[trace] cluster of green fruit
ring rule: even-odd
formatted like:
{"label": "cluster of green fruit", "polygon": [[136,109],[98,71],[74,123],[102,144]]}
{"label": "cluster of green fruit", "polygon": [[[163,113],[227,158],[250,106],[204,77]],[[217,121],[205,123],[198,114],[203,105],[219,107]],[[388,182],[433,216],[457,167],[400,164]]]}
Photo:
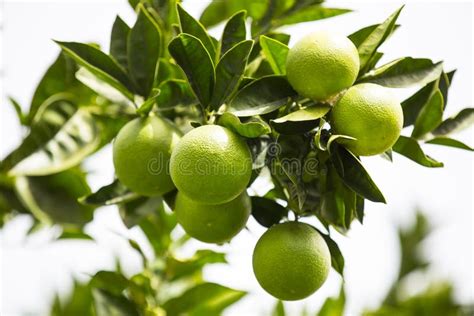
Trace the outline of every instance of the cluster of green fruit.
{"label": "cluster of green fruit", "polygon": [[[204,242],[213,243],[223,243],[229,241],[244,228],[249,217],[251,205],[246,189],[251,178],[252,162],[250,150],[243,139],[226,128],[216,125],[205,125],[196,128],[184,135],[169,121],[151,113],[147,118],[137,118],[126,125],[119,133],[114,143],[114,163],[117,176],[122,183],[136,193],[147,196],[162,195],[177,188],[174,209],[178,222],[189,235]],[[335,134],[346,135],[344,145],[356,155],[372,155],[383,153],[395,143],[403,125],[403,116],[400,104],[386,89],[374,84],[362,84],[353,86],[359,72],[359,59],[357,50],[348,38],[324,32],[316,32],[305,37],[290,50],[287,61],[287,76],[290,83],[301,96],[317,101],[335,104],[331,112],[330,122]],[[330,270],[331,256],[323,237],[310,225],[296,221],[273,225],[258,241],[253,254],[253,267],[257,280],[266,291],[282,300],[298,300],[311,295],[324,283]]]}

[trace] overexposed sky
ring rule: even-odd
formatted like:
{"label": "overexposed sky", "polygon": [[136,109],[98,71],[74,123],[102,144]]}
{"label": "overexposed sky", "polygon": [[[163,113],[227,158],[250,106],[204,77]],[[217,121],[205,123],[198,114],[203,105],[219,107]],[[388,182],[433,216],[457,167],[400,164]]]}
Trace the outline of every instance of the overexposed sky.
{"label": "overexposed sky", "polygon": [[[437,229],[426,243],[425,254],[434,261],[431,274],[453,280],[457,298],[465,302],[474,300],[473,289],[473,161],[472,154],[465,151],[427,145],[425,151],[446,164],[444,169],[427,169],[396,154],[394,165],[376,157],[364,159],[365,164],[388,200],[388,205],[367,203],[366,220],[363,226],[356,224],[346,237],[336,236],[346,259],[346,286],[348,293],[348,315],[357,315],[362,308],[377,306],[397,272],[398,250],[395,225],[411,223],[416,206],[427,212]],[[26,109],[38,81],[49,63],[53,61],[59,50],[51,39],[100,43],[107,50],[110,30],[116,14],[132,25],[135,16],[125,0],[105,1],[18,1],[8,0],[1,7],[0,21],[3,27],[0,42],[1,71],[3,75],[0,79],[1,98],[0,109],[0,159],[21,142],[24,132],[18,125],[13,108],[7,104],[6,96],[14,96]],[[18,218],[8,224],[0,234],[1,245],[1,294],[0,309],[2,316],[16,316],[26,312],[36,315],[44,314],[55,291],[66,292],[72,281],[71,276],[84,280],[98,269],[112,268],[117,256],[129,274],[138,272],[140,260],[122,236],[130,236],[143,242],[144,238],[139,230],[126,231],[114,208],[110,207],[97,211],[93,222],[86,229],[96,239],[96,243],[79,241],[48,243],[54,231],[44,231],[30,238],[24,238],[30,223],[27,218]],[[405,1],[406,6],[398,22],[403,25],[382,48],[385,53],[384,60],[388,61],[403,56],[424,57],[445,61],[446,69],[458,68],[451,90],[446,114],[451,115],[468,106],[473,106],[472,49],[472,4],[468,2]],[[197,248],[210,248],[228,251],[230,265],[219,265],[205,269],[206,279],[249,291],[251,295],[228,311],[228,315],[261,315],[274,305],[274,300],[259,287],[253,275],[251,261],[253,246],[264,230],[251,219],[248,231],[244,231],[229,245],[219,248],[193,241],[182,255],[190,253]],[[403,3],[399,1],[342,1],[330,1],[329,6],[353,8],[356,12],[323,21],[288,27],[287,31],[292,35],[292,43],[310,31],[320,28],[329,28],[347,34],[367,25],[380,22]],[[94,190],[108,183],[114,178],[110,148],[106,148],[85,163]],[[337,295],[341,279],[334,271],[327,282],[316,294],[303,301],[287,303],[287,308],[294,313],[305,305],[314,311],[328,295]],[[187,0],[186,7],[195,17],[208,1]],[[473,146],[472,128],[456,137]],[[407,91],[396,91],[401,99]]]}

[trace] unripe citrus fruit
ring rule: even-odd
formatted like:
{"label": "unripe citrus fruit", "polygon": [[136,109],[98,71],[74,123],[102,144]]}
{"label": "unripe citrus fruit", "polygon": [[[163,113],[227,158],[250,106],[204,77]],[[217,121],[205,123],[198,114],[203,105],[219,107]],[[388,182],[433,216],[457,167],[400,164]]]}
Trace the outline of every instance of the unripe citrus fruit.
{"label": "unripe citrus fruit", "polygon": [[367,83],[357,85],[350,88],[341,98],[332,110],[332,126],[336,134],[346,135],[357,139],[351,140],[343,141],[344,145],[352,152],[356,155],[365,156],[380,154],[392,147],[399,137],[403,124],[403,113],[401,105],[397,99],[387,88],[374,84]]}
{"label": "unripe citrus fruit", "polygon": [[224,127],[216,125],[205,125],[194,129],[184,136],[173,151],[170,163],[171,176],[178,190],[194,201],[206,204],[220,204],[231,201],[244,191],[251,177],[252,162],[249,148],[243,139]]}
{"label": "unripe citrus fruit", "polygon": [[178,222],[190,236],[201,241],[209,243],[223,243],[228,241],[240,232],[245,226],[250,215],[251,205],[250,199],[245,190],[236,198],[227,203],[214,205],[202,204],[194,201],[185,196],[182,192],[178,192],[176,198],[174,211]]}
{"label": "unripe citrus fruit", "polygon": [[272,227],[264,233],[257,243],[253,255],[253,270],[259,283],[268,293],[281,300],[299,300],[307,297],[320,288],[327,278],[331,264],[331,256],[327,245],[321,235],[310,225],[299,222],[287,222]]}
{"label": "unripe citrus fruit", "polygon": [[324,31],[318,31],[305,36],[292,47],[289,51],[286,64],[287,78],[292,87],[302,96],[315,100],[325,100],[351,86],[355,81],[358,75],[360,62],[357,49],[351,41],[345,36]]}
{"label": "unripe citrus fruit", "polygon": [[139,194],[148,196],[159,195],[171,191],[174,187],[173,183],[169,174],[169,162],[171,155],[171,151],[178,142],[181,136],[181,132],[168,120],[154,116],[150,116],[145,118],[137,118],[126,124],[119,132],[113,144],[113,160],[116,174],[118,178],[126,187]]}

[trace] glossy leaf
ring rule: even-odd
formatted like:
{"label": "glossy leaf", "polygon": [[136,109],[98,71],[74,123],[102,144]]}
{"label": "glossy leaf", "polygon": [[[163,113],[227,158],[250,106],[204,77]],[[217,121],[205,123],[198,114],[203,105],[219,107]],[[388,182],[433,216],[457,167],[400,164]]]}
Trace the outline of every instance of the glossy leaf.
{"label": "glossy leaf", "polygon": [[247,41],[243,41],[233,47],[225,53],[220,60],[216,67],[216,82],[211,101],[211,107],[217,111],[221,105],[225,103],[237,88],[240,81],[242,79],[249,55],[254,41],[249,40]]}
{"label": "glossy leaf", "polygon": [[299,10],[294,10],[294,13],[287,15],[280,19],[279,19],[274,23],[278,26],[285,25],[289,25],[299,23],[319,20],[328,18],[351,12],[351,10],[345,9],[332,8],[324,7],[319,4],[315,4]]}
{"label": "glossy leaf", "polygon": [[338,297],[328,297],[323,304],[321,308],[316,315],[321,316],[343,316],[344,314],[345,307],[346,301],[344,289],[344,284],[341,284],[341,289]]}
{"label": "glossy leaf", "polygon": [[94,302],[95,306],[96,316],[140,316],[136,306],[130,301],[122,295],[119,296],[113,295],[106,291],[97,289],[93,291]]}
{"label": "glossy leaf", "polygon": [[289,50],[288,46],[276,40],[266,36],[260,36],[260,44],[262,48],[262,52],[269,63],[274,73],[278,75],[286,75],[286,61]]}
{"label": "glossy leaf", "polygon": [[55,94],[73,90],[76,90],[81,84],[75,79],[75,73],[77,70],[77,66],[73,59],[67,56],[62,51],[54,62],[47,70],[41,79],[35,91],[31,102],[27,120],[28,124],[31,124],[40,106],[50,97]]}
{"label": "glossy leaf", "polygon": [[131,77],[135,84],[139,94],[146,98],[150,94],[158,69],[160,53],[161,53],[161,32],[159,26],[143,6],[139,5],[138,14],[137,19],[129,34],[127,44],[128,49],[127,53],[128,61],[128,66]]}
{"label": "glossy leaf", "polygon": [[138,197],[135,193],[132,192],[122,184],[119,180],[115,180],[114,182],[108,185],[101,188],[96,192],[86,196],[80,198],[80,202],[85,204],[96,205],[109,205],[123,203],[134,199]]}
{"label": "glossy leaf", "polygon": [[280,300],[278,300],[272,312],[271,316],[285,316],[286,314],[283,302]]}
{"label": "glossy leaf", "polygon": [[59,297],[56,297],[53,304],[52,309],[48,315],[53,316],[77,315],[86,316],[97,316],[93,308],[93,298],[91,288],[88,284],[80,284],[75,280],[72,288],[71,293],[64,299],[63,297],[60,301]]}
{"label": "glossy leaf", "polygon": [[290,113],[282,117],[273,120],[273,122],[278,123],[282,123],[290,121],[293,122],[309,121],[316,120],[322,117],[328,113],[331,108],[326,105],[317,104],[319,105],[310,106]]}
{"label": "glossy leaf", "polygon": [[88,240],[93,241],[94,239],[89,235],[85,233],[79,228],[65,227],[57,239],[59,240],[62,239],[77,239]]}
{"label": "glossy leaf", "polygon": [[391,34],[394,29],[396,21],[403,7],[401,7],[396,11],[386,20],[381,24],[375,27],[365,39],[357,46],[359,54],[360,62],[360,70],[363,72],[367,64],[379,47],[387,38]]}
{"label": "glossy leaf", "polygon": [[417,59],[409,57],[404,57],[391,62],[371,71],[359,79],[359,82],[369,82],[378,84],[383,86],[397,88],[402,88],[417,84],[424,85],[436,79],[441,75],[443,67],[442,62],[434,63],[428,59]]}
{"label": "glossy leaf", "polygon": [[180,25],[181,32],[189,34],[194,36],[199,39],[209,54],[213,63],[216,59],[216,48],[205,28],[200,22],[195,19],[187,12],[184,9],[179,3],[177,6]]}
{"label": "glossy leaf", "polygon": [[240,0],[227,0],[225,1],[212,1],[204,10],[201,15],[200,20],[203,25],[207,27],[213,26],[227,19],[237,12],[242,10],[246,10],[249,16],[256,20],[260,19],[264,15],[268,5],[268,1]]}
{"label": "glossy leaf", "polygon": [[230,49],[242,41],[246,40],[246,24],[245,26],[246,18],[246,11],[239,11],[231,17],[225,26],[221,40],[220,45],[220,55],[222,56]]}
{"label": "glossy leaf", "polygon": [[82,205],[76,200],[80,197],[90,193],[90,189],[86,181],[84,173],[76,169],[69,169],[69,170],[47,176],[25,177],[17,177],[15,185],[15,189],[22,202],[37,220],[45,224],[59,223],[61,224],[82,226],[92,219],[93,207]]}
{"label": "glossy leaf", "polygon": [[18,148],[9,154],[2,162],[1,169],[13,176],[36,175],[46,175],[68,169],[78,164],[87,156],[96,150],[101,144],[100,128],[90,113],[83,108],[78,108],[66,100],[62,100],[60,95],[51,97],[49,102],[45,103],[39,113],[37,119],[33,124],[29,133]]}
{"label": "glossy leaf", "polygon": [[438,84],[438,80],[431,82],[422,88],[410,97],[401,103],[403,111],[404,117],[404,127],[409,126],[415,123],[418,117],[420,112],[430,99],[434,92],[436,92]]}
{"label": "glossy leaf", "polygon": [[252,82],[239,91],[236,96],[229,105],[227,110],[238,116],[244,117],[269,113],[288,103],[292,98],[297,96],[297,94],[289,84],[285,77],[279,76],[266,76],[258,79]]}
{"label": "glossy leaf", "polygon": [[396,152],[423,166],[432,168],[439,167],[443,167],[443,163],[439,162],[428,156],[424,153],[419,144],[415,139],[408,137],[400,136],[398,140],[392,148]]}
{"label": "glossy leaf", "polygon": [[125,277],[119,273],[114,271],[99,271],[91,278],[90,284],[92,287],[104,290],[114,295],[121,295],[124,290],[130,285],[130,281]]}
{"label": "glossy leaf", "polygon": [[267,198],[254,196],[251,197],[252,205],[252,215],[256,220],[259,224],[265,227],[270,227],[274,225],[279,223],[282,219],[288,216],[288,210],[284,207],[273,200]]}
{"label": "glossy leaf", "polygon": [[169,257],[167,261],[166,270],[166,274],[170,280],[174,281],[183,278],[191,276],[198,272],[202,272],[203,267],[209,264],[218,263],[227,263],[225,258],[225,254],[206,249],[204,250],[197,250],[194,255],[190,258],[186,259],[178,259],[173,257]]}
{"label": "glossy leaf", "polygon": [[263,135],[271,133],[271,129],[269,125],[264,121],[257,118],[253,118],[246,122],[242,123],[238,117],[233,114],[229,112],[224,112],[218,121],[218,124],[224,126],[238,134],[244,137],[250,138],[254,138],[259,137]]}
{"label": "glossy leaf", "polygon": [[386,203],[384,196],[369,175],[358,158],[342,146],[335,146],[334,150],[332,151],[331,158],[338,174],[346,185],[354,191],[365,198],[374,202],[379,202]]}
{"label": "glossy leaf", "polygon": [[113,25],[111,33],[110,46],[110,54],[117,62],[120,65],[126,70],[128,70],[127,42],[128,36],[130,32],[130,27],[118,16],[117,16]]}
{"label": "glossy leaf", "polygon": [[79,64],[84,67],[100,79],[108,83],[124,93],[124,94],[129,96],[130,92],[127,93],[127,90],[132,91],[132,87],[127,75],[121,67],[109,56],[104,53],[94,46],[86,44],[74,42],[63,42],[55,41],[61,48]]}
{"label": "glossy leaf", "polygon": [[442,118],[444,105],[443,97],[440,91],[438,90],[432,94],[428,102],[424,106],[421,110],[415,123],[413,131],[411,137],[416,138],[420,138],[433,130],[442,122]]}
{"label": "glossy leaf", "polygon": [[440,124],[432,133],[435,135],[448,135],[452,134],[457,133],[473,125],[474,123],[474,108],[465,108],[459,112],[459,113],[452,117],[447,119]]}
{"label": "glossy leaf", "polygon": [[171,109],[175,107],[180,105],[184,106],[192,104],[198,103],[194,94],[189,84],[186,80],[176,79],[171,79],[163,82],[158,86],[160,92],[156,99],[157,104],[159,110],[164,110]]}
{"label": "glossy leaf", "polygon": [[430,144],[434,144],[439,145],[456,148],[462,149],[470,151],[474,151],[474,148],[471,147],[467,145],[460,141],[450,138],[442,136],[441,136],[429,140],[424,143]]}
{"label": "glossy leaf", "polygon": [[26,126],[29,124],[28,120],[28,116],[24,113],[23,112],[22,108],[18,101],[11,97],[8,97],[8,99],[10,103],[13,107],[16,113],[19,123]]}
{"label": "glossy leaf", "polygon": [[183,314],[216,316],[221,314],[224,309],[243,298],[246,294],[246,292],[234,290],[218,284],[212,283],[202,283],[191,288],[180,296],[169,300],[163,306],[168,315],[183,315]]}
{"label": "glossy leaf", "polygon": [[125,90],[116,85],[112,82],[105,81],[96,76],[93,72],[90,71],[86,68],[81,66],[76,73],[76,77],[78,81],[79,81],[98,94],[103,97],[117,104],[132,107],[134,106],[134,97],[132,93],[127,90]]}
{"label": "glossy leaf", "polygon": [[[380,24],[373,24],[375,25],[370,25],[363,28],[349,35],[348,37],[353,43],[356,47],[359,47],[370,35],[376,28],[380,26]],[[396,24],[392,33],[400,27],[400,25]]]}
{"label": "glossy leaf", "polygon": [[319,231],[320,235],[323,237],[327,244],[331,255],[331,266],[341,275],[343,275],[344,268],[345,264],[345,260],[336,242],[333,241],[329,235],[324,234]]}
{"label": "glossy leaf", "polygon": [[170,43],[168,48],[171,54],[185,73],[192,88],[198,99],[203,106],[207,106],[210,102],[214,86],[215,76],[213,63],[209,54],[199,39],[191,35],[182,33],[173,39]]}

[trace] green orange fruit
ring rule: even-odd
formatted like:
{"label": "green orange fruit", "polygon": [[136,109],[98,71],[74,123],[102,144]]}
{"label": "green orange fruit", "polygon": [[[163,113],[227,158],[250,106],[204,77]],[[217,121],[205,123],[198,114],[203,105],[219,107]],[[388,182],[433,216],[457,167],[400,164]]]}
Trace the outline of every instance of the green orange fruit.
{"label": "green orange fruit", "polygon": [[286,64],[287,78],[292,87],[301,95],[308,98],[319,101],[327,99],[349,87],[354,83],[358,75],[360,63],[357,49],[351,41],[345,36],[324,31],[318,31],[305,36],[294,45],[289,51]]}
{"label": "green orange fruit", "polygon": [[174,210],[178,222],[190,236],[201,241],[209,243],[223,243],[230,240],[244,228],[250,215],[251,209],[251,205],[250,198],[245,191],[236,198],[227,203],[214,205],[204,204],[196,202],[190,199],[179,191],[176,197]]}
{"label": "green orange fruit", "polygon": [[299,222],[286,222],[272,227],[263,234],[256,244],[253,255],[253,269],[257,280],[264,290],[275,297],[282,300],[298,300],[306,298],[320,288],[327,278],[331,264],[331,256],[327,244],[315,228],[307,224]]}
{"label": "green orange fruit", "polygon": [[113,144],[113,160],[116,174],[118,179],[127,187],[137,194],[148,196],[160,195],[174,189],[174,185],[169,174],[169,162],[173,148],[178,142],[181,137],[181,132],[169,121],[163,118],[155,116],[149,116],[145,118],[136,118],[125,125],[119,132]]}
{"label": "green orange fruit", "polygon": [[177,145],[172,154],[170,164],[171,177],[178,190],[194,201],[206,204],[220,204],[228,202],[234,199],[245,190],[251,177],[252,163],[250,151],[245,141],[235,133],[221,126],[215,125],[205,125],[194,129],[185,135]]}
{"label": "green orange fruit", "polygon": [[392,147],[398,139],[403,127],[403,111],[399,101],[388,89],[375,84],[366,83],[356,85],[347,90],[331,111],[331,125],[335,134],[347,135],[357,140],[343,140],[342,142],[350,151],[356,155],[365,156],[380,154]]}

